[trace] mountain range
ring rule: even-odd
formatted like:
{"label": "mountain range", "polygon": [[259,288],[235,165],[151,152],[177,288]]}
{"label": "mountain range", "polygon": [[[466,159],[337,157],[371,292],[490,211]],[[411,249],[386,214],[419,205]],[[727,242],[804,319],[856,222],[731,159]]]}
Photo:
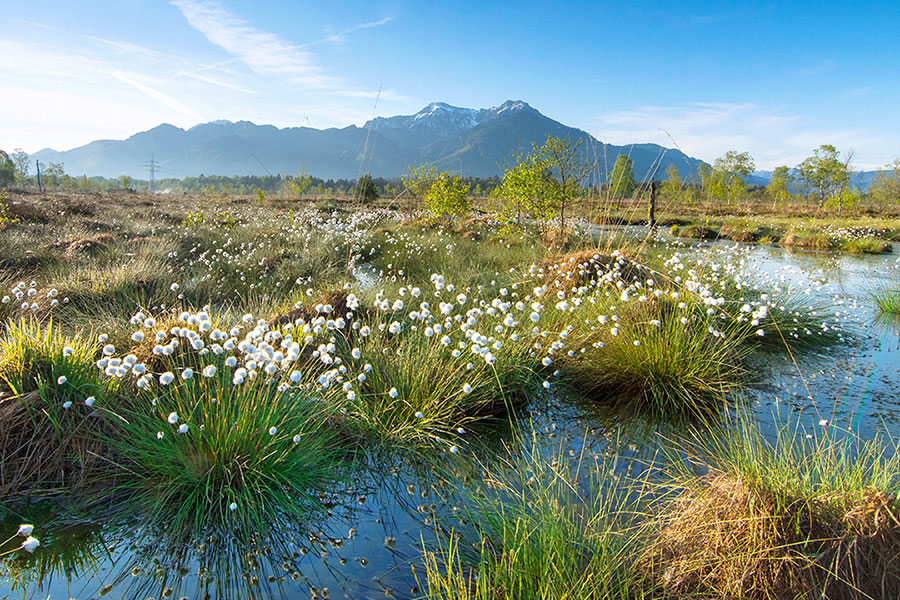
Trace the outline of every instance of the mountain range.
{"label": "mountain range", "polygon": [[159,165],[158,177],[180,178],[201,175],[242,175],[295,174],[302,169],[316,177],[354,179],[366,171],[377,177],[399,177],[407,172],[409,165],[428,163],[464,176],[488,177],[498,175],[514,163],[515,157],[544,142],[548,135],[581,141],[584,158],[597,165],[598,178],[604,182],[619,153],[632,158],[636,180],[664,179],[667,168],[674,163],[684,177],[694,173],[703,161],[655,144],[609,145],[582,131],[549,118],[523,101],[507,101],[497,107],[485,109],[461,108],[434,101],[414,115],[374,118],[362,127],[352,126],[320,130],[308,127],[279,128],[245,121],[212,121],[185,130],[166,123],[123,140],[100,140],[63,152],[45,148],[32,156],[44,163],[63,162],[66,174],[111,177],[124,175],[147,180],[146,163],[152,159]]}

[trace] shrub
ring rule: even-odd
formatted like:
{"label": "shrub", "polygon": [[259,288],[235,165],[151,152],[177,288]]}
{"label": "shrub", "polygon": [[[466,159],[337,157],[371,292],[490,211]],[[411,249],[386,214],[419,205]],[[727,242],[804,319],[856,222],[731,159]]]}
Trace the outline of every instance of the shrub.
{"label": "shrub", "polygon": [[426,208],[431,214],[433,219],[441,219],[447,217],[463,216],[470,211],[468,196],[468,187],[457,174],[452,176],[448,173],[440,173],[433,182],[425,194],[424,199]]}

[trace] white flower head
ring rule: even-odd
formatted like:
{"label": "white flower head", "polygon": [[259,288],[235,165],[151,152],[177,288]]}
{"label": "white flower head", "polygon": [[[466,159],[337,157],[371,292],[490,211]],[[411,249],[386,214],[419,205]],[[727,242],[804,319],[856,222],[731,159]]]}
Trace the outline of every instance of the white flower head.
{"label": "white flower head", "polygon": [[29,536],[22,542],[21,548],[30,553],[33,553],[40,545],[39,539]]}

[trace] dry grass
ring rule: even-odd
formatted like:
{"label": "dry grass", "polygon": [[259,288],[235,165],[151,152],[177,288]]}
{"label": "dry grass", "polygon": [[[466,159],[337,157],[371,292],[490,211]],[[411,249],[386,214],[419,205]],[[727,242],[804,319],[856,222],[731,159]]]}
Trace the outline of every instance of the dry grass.
{"label": "dry grass", "polygon": [[643,567],[666,593],[677,596],[695,594],[705,597],[773,600],[816,596],[835,599],[900,597],[900,520],[896,499],[874,489],[864,490],[864,502],[859,504],[851,494],[833,496],[830,502],[814,501],[763,488],[731,474],[719,474],[706,477],[703,486],[687,490],[675,501],[661,520],[664,525],[643,559]]}
{"label": "dry grass", "polygon": [[549,287],[556,289],[560,287],[566,290],[589,285],[593,282],[597,282],[604,276],[611,273],[619,273],[617,278],[629,283],[641,277],[641,265],[624,256],[614,256],[599,252],[593,249],[587,249],[550,257],[541,263],[540,268],[545,274],[544,280]]}
{"label": "dry grass", "polygon": [[102,457],[104,445],[97,437],[85,434],[97,417],[90,411],[73,412],[70,422],[62,423],[50,415],[40,391],[36,390],[20,395],[0,399],[0,457],[0,498],[7,499],[23,495],[39,495],[85,485],[106,463]]}

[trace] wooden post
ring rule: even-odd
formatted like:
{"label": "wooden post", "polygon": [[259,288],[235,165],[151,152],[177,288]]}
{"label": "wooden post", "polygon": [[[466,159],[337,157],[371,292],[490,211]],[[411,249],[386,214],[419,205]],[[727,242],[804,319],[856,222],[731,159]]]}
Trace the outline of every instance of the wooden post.
{"label": "wooden post", "polygon": [[658,187],[658,181],[651,181],[650,186],[650,198],[649,205],[648,224],[651,229],[655,229],[657,227],[655,213],[656,203],[656,195]]}
{"label": "wooden post", "polygon": [[39,189],[39,193],[43,193],[41,178],[40,168],[40,164],[39,160],[36,160],[37,180],[38,185]]}

